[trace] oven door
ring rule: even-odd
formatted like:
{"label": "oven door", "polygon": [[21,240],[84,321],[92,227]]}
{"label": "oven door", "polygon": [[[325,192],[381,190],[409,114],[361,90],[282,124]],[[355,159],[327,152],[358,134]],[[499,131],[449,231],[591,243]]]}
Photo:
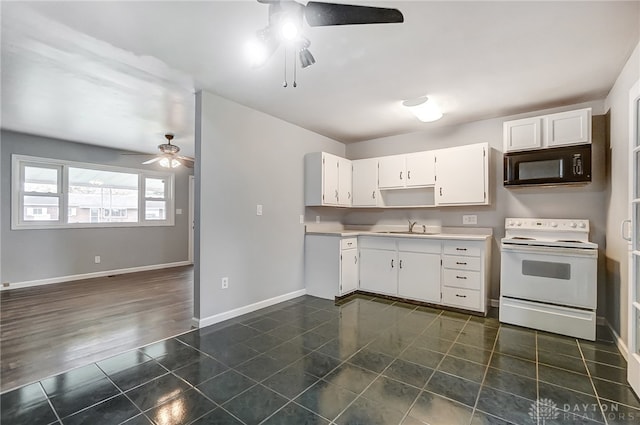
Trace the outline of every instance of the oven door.
{"label": "oven door", "polygon": [[503,244],[501,248],[501,295],[525,300],[545,302],[560,305],[591,309],[596,309],[597,265],[597,249],[587,249]]}

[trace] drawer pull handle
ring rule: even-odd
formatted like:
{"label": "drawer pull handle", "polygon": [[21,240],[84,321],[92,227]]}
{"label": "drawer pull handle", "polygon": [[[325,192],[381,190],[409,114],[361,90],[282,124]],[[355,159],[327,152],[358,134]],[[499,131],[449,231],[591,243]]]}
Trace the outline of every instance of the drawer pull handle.
{"label": "drawer pull handle", "polygon": [[464,276],[457,276],[456,274],[456,278],[459,279],[467,280],[466,279],[468,278]]}
{"label": "drawer pull handle", "polygon": [[457,265],[467,265],[467,263],[465,262],[456,262]]}
{"label": "drawer pull handle", "polygon": [[456,297],[464,298],[468,297],[466,295],[462,295],[456,294]]}
{"label": "drawer pull handle", "polygon": [[350,246],[353,244],[350,242],[346,244],[349,246]]}
{"label": "drawer pull handle", "polygon": [[402,269],[402,260],[400,260],[399,263],[399,268]]}
{"label": "drawer pull handle", "polygon": [[394,261],[392,258],[391,263],[391,268],[394,268]]}
{"label": "drawer pull handle", "polygon": [[456,248],[457,251],[467,251],[467,249],[465,248]]}

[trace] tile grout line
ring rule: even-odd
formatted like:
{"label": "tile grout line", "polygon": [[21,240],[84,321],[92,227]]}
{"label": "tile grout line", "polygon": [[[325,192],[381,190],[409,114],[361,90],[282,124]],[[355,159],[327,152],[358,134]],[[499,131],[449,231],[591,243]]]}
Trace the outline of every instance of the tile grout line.
{"label": "tile grout line", "polygon": [[480,395],[485,384],[486,378],[488,374],[495,349],[496,345],[497,345],[498,339],[500,333],[501,325],[499,325],[497,329],[496,336],[493,343],[483,377],[478,393],[476,397],[476,400],[472,409],[472,414],[470,420],[470,424],[473,420],[473,418],[477,410],[477,406],[480,398]]}
{"label": "tile grout line", "polygon": [[[58,421],[58,423],[62,424],[62,421],[58,413],[54,407],[50,399],[43,386],[41,381],[37,381],[38,384],[41,390],[45,397],[45,398]],[[33,385],[31,384],[26,384],[29,385]]]}
{"label": "tile grout line", "polygon": [[580,344],[578,340],[577,342],[578,348],[580,353],[583,364],[586,370],[595,396],[598,403],[599,408],[603,418],[605,425],[608,424],[608,421],[603,408],[602,405],[603,404],[595,386],[595,384],[591,375],[591,371],[589,369]]}

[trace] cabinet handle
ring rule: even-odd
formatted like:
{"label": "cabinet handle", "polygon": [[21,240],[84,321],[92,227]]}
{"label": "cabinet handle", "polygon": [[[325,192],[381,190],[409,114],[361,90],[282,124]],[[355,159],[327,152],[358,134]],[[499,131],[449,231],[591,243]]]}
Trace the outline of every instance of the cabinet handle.
{"label": "cabinet handle", "polygon": [[392,259],[391,262],[391,268],[394,268],[394,259]]}
{"label": "cabinet handle", "polygon": [[402,269],[402,260],[400,260],[399,263],[399,268]]}
{"label": "cabinet handle", "polygon": [[466,295],[462,295],[456,294],[456,297],[464,298],[468,297]]}
{"label": "cabinet handle", "polygon": [[467,249],[465,248],[456,248],[457,251],[467,251]]}
{"label": "cabinet handle", "polygon": [[459,279],[466,280],[467,278],[468,277],[462,276],[457,276],[456,274],[456,278]]}
{"label": "cabinet handle", "polygon": [[402,173],[403,173],[401,170],[399,176],[400,180],[402,180]]}
{"label": "cabinet handle", "polygon": [[375,196],[375,189],[372,193],[372,199],[376,199]]}
{"label": "cabinet handle", "polygon": [[335,197],[337,201],[339,198],[338,194],[338,190],[335,190]]}
{"label": "cabinet handle", "polygon": [[443,195],[442,188],[441,186],[439,189],[439,195],[442,196]]}
{"label": "cabinet handle", "polygon": [[620,230],[621,232],[621,236],[624,240],[629,241],[631,241],[631,236],[627,237],[626,235],[630,235],[632,233],[629,231],[625,231],[627,226],[625,225],[631,225],[631,220],[627,219],[622,221]]}
{"label": "cabinet handle", "polygon": [[354,256],[354,264],[357,264],[357,256]]}
{"label": "cabinet handle", "polygon": [[410,180],[410,171],[411,170],[407,171],[407,179]]}
{"label": "cabinet handle", "polygon": [[351,199],[351,194],[352,193],[348,192],[348,199]]}
{"label": "cabinet handle", "polygon": [[350,242],[348,242],[347,245],[350,246],[353,244]]}
{"label": "cabinet handle", "polygon": [[456,262],[457,265],[467,265],[467,263],[465,262]]}

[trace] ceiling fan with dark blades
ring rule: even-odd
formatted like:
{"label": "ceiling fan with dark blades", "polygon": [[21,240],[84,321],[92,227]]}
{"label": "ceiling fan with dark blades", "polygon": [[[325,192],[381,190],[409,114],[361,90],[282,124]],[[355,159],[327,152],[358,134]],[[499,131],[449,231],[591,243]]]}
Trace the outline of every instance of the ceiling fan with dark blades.
{"label": "ceiling fan with dark blades", "polygon": [[[256,0],[260,3],[269,5],[269,21],[267,26],[261,30],[257,31],[256,39],[249,43],[247,51],[254,66],[259,66],[265,63],[281,44],[285,44],[285,80],[282,86],[287,87],[286,74],[286,48],[290,48],[297,52],[301,67],[305,68],[314,64],[316,60],[309,51],[310,41],[302,35],[302,27],[304,18],[310,27],[373,24],[400,23],[404,22],[404,16],[398,9],[344,4],[309,1],[306,5],[292,0]],[[294,53],[294,87],[296,87],[295,74],[296,66]]]}
{"label": "ceiling fan with dark blades", "polygon": [[[181,165],[190,168],[194,168],[194,158],[178,155],[180,147],[171,143],[175,135],[169,133],[164,135],[168,142],[158,145],[160,152],[152,159],[142,162],[143,165],[149,165],[158,162],[160,166],[167,168],[175,168]],[[142,154],[123,154],[126,155],[144,155]]]}

